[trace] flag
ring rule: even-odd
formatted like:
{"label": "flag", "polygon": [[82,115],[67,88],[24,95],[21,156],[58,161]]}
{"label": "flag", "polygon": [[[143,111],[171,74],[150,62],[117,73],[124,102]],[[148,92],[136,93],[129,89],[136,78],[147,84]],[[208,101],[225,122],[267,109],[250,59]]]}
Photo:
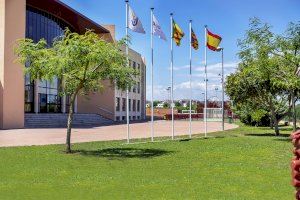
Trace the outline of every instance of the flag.
{"label": "flag", "polygon": [[129,9],[128,24],[129,27],[128,28],[135,32],[145,34],[145,31],[141,22],[134,12],[130,6],[129,5]]}
{"label": "flag", "polygon": [[153,34],[157,36],[161,39],[165,40],[165,41],[167,40],[165,35],[161,28],[161,26],[160,26],[158,21],[154,15],[153,16]]}
{"label": "flag", "polygon": [[191,41],[192,47],[196,50],[198,50],[199,46],[198,40],[196,35],[193,30],[192,28],[191,30]]}
{"label": "flag", "polygon": [[208,30],[207,31],[207,47],[211,50],[213,51],[217,51],[220,43],[222,39],[220,36],[212,33]]}
{"label": "flag", "polygon": [[185,34],[184,33],[177,23],[173,20],[173,36],[172,36],[177,46],[180,46],[181,39],[183,38]]}

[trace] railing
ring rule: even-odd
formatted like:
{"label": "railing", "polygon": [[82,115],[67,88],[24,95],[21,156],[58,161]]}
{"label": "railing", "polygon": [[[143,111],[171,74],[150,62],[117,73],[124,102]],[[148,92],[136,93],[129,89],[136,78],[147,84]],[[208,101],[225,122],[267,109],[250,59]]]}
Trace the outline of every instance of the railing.
{"label": "railing", "polygon": [[97,108],[109,114],[114,115],[114,113],[106,109],[99,107]]}
{"label": "railing", "polygon": [[114,113],[106,109],[99,107],[97,108],[100,110],[99,114],[105,118],[112,119],[114,120]]}

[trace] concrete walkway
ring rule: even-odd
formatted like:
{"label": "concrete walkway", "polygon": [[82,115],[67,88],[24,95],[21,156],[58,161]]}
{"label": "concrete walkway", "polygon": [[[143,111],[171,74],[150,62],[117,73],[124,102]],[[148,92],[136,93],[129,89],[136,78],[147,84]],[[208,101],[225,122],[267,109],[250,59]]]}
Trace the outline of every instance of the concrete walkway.
{"label": "concrete walkway", "polygon": [[[19,146],[44,145],[51,144],[64,144],[66,136],[66,128],[58,128],[56,129],[24,129],[4,130],[0,130],[0,147]],[[123,140],[127,139],[126,129],[126,125],[123,124],[119,125],[114,125],[91,128],[76,128],[72,129],[72,143],[76,143],[96,141]],[[136,123],[130,125],[131,134],[131,138],[150,138],[150,122],[145,122],[143,123]],[[171,121],[155,121],[154,128],[155,133],[155,137],[167,136],[171,136]],[[175,121],[175,136],[182,135],[187,135],[188,131],[189,121]],[[199,121],[192,121],[192,130],[193,134],[204,133],[204,123]],[[208,132],[215,132],[221,130],[221,122],[208,122]],[[225,130],[231,129],[239,127],[234,124],[225,124]]]}

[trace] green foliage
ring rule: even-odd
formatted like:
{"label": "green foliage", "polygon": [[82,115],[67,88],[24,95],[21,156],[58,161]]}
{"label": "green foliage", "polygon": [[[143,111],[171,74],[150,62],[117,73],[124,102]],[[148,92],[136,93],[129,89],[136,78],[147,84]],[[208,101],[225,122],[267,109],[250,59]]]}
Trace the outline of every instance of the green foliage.
{"label": "green foliage", "polygon": [[153,102],[153,107],[155,107],[161,102],[156,100],[154,101]]}
{"label": "green foliage", "polygon": [[120,49],[124,42],[114,43],[107,42],[91,31],[87,31],[85,34],[81,35],[77,33],[73,33],[66,29],[65,31],[65,35],[56,39],[50,49],[44,39],[35,44],[31,39],[21,39],[17,41],[17,46],[15,50],[18,57],[17,61],[25,65],[26,63],[25,73],[29,74],[32,80],[40,79],[51,80],[55,77],[60,78],[64,83],[64,87],[63,94],[72,95],[79,87],[79,91],[86,94],[92,91],[97,91],[103,89],[103,80],[109,80],[121,89],[126,89],[126,87],[130,87],[134,84],[133,77],[134,73],[133,69],[129,67],[126,58]]}
{"label": "green foliage", "polygon": [[238,41],[240,49],[238,54],[241,61],[236,72],[227,77],[226,83],[226,94],[232,99],[236,105],[236,109],[245,109],[245,111],[239,111],[239,114],[252,122],[257,121],[269,115],[276,126],[279,120],[291,112],[292,103],[296,101],[298,92],[300,88],[300,80],[296,72],[299,68],[299,49],[300,51],[299,34],[300,24],[290,24],[285,34],[281,35],[276,35],[271,32],[271,28],[270,24],[262,23],[259,19],[255,18],[250,20],[250,26],[244,38]]}
{"label": "green foliage", "polygon": [[170,103],[164,102],[163,107],[165,108],[169,108],[170,107],[169,104]]}

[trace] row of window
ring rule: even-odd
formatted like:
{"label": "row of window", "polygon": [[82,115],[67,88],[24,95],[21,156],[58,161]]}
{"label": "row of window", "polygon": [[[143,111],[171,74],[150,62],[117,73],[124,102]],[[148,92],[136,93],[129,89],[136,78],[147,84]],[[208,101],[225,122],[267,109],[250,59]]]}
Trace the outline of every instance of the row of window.
{"label": "row of window", "polygon": [[[141,74],[141,66],[140,64],[135,62],[136,61],[129,60],[129,66],[132,66],[134,70],[135,70],[139,71],[137,72]],[[140,94],[140,82],[137,82],[137,85],[133,86],[131,91],[134,93],[136,93]]]}
{"label": "row of window", "polygon": [[137,85],[136,85],[132,87],[132,92],[135,93],[141,94],[140,93],[140,82],[138,82]]}
{"label": "row of window", "polygon": [[[131,110],[135,112],[135,111],[140,112],[140,100],[130,99],[129,100],[129,111],[131,111]],[[121,104],[121,98],[117,97],[116,98],[116,111],[121,111],[121,105],[122,107],[122,111],[126,111],[126,98],[122,98],[122,105]]]}
{"label": "row of window", "polygon": [[[116,121],[125,121],[126,120],[126,116],[121,116],[123,117],[117,116],[116,119]],[[132,120],[140,120],[141,119],[140,116],[129,116],[129,119]]]}
{"label": "row of window", "polygon": [[140,64],[135,62],[136,61],[129,60],[129,66],[132,66],[134,70],[136,70],[140,73],[142,72],[140,71],[141,69],[141,65]]}

